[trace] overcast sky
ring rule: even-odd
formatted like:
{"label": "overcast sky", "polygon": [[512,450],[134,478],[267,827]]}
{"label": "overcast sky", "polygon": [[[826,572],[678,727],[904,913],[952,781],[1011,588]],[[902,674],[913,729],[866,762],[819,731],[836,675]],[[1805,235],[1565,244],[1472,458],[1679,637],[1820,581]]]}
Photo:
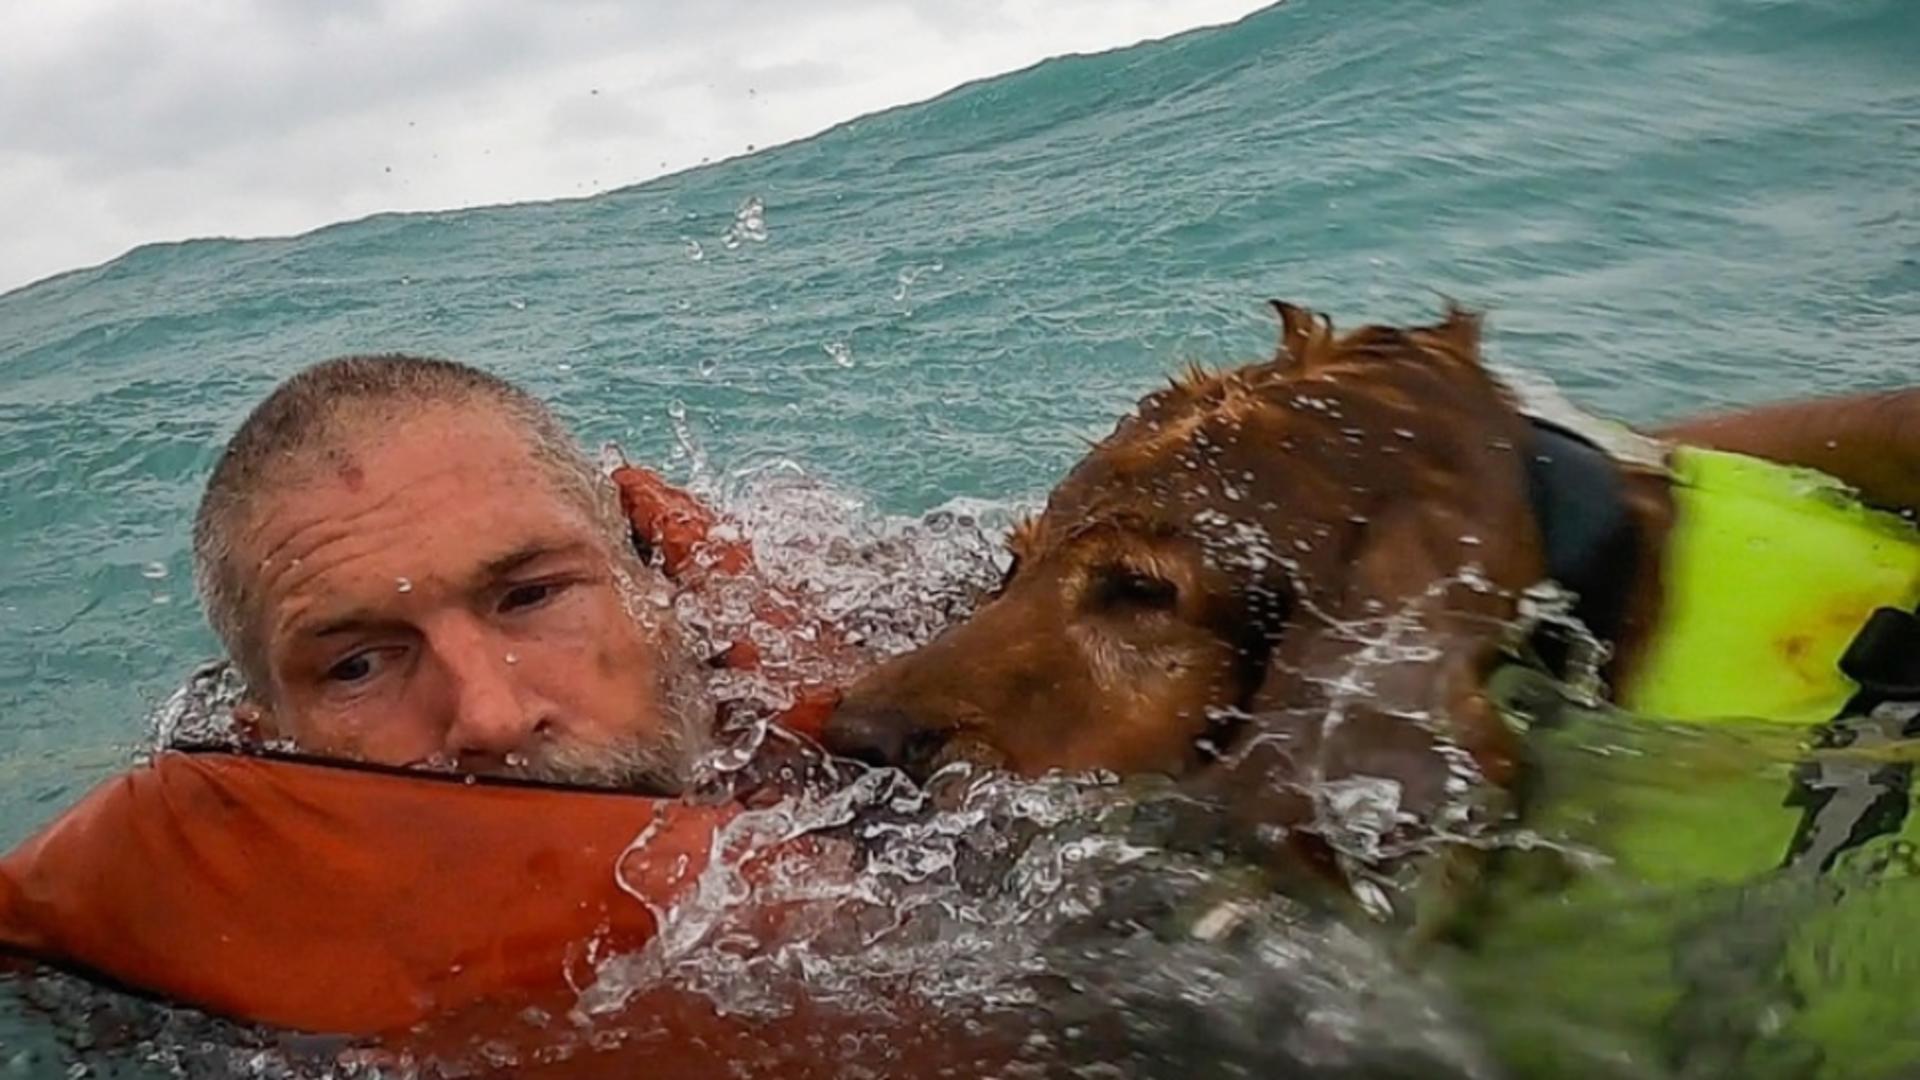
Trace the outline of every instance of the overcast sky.
{"label": "overcast sky", "polygon": [[864,113],[937,95],[968,80],[1024,67],[1048,56],[1103,50],[1243,16],[1272,0],[310,0],[22,0],[10,8],[0,40],[0,292],[64,270],[97,264],[144,242],[195,237],[284,235],[385,210],[432,209],[584,195],[805,136]]}

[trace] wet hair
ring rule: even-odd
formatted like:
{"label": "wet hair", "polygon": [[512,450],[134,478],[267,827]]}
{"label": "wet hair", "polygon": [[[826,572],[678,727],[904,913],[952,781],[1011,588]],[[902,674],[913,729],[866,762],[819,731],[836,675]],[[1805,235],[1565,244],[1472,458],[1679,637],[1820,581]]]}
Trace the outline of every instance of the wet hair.
{"label": "wet hair", "polygon": [[535,459],[551,477],[559,494],[580,506],[622,546],[627,534],[613,489],[553,413],[535,397],[497,376],[454,361],[401,354],[344,356],[315,364],[283,382],[247,416],[225,447],[209,479],[193,522],[194,576],[208,622],[250,685],[260,691],[267,687],[255,612],[257,566],[236,549],[236,540],[252,516],[270,504],[271,494],[322,459],[348,454],[351,440],[434,407],[488,409],[522,432]]}

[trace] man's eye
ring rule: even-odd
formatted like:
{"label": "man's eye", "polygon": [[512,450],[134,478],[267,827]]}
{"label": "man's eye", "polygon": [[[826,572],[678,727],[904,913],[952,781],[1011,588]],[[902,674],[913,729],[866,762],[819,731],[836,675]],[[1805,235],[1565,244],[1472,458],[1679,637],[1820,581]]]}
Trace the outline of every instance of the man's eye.
{"label": "man's eye", "polygon": [[370,651],[352,655],[338,662],[327,670],[326,677],[331,681],[348,684],[363,682],[375,673],[375,657]]}
{"label": "man's eye", "polygon": [[509,612],[536,606],[548,600],[564,587],[561,583],[536,583],[516,586],[507,591],[500,601],[499,608],[502,612]]}

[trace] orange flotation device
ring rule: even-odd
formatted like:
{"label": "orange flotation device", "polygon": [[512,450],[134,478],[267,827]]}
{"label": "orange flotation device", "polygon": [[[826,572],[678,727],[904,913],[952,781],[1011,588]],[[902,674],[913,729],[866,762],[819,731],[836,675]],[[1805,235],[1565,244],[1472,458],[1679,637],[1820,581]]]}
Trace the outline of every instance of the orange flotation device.
{"label": "orange flotation device", "polygon": [[[634,527],[636,544],[656,558],[663,572],[684,587],[700,589],[715,577],[753,576],[755,567],[751,543],[738,535],[722,537],[716,512],[683,489],[672,486],[650,470],[628,465],[612,473],[625,514]],[[783,728],[816,738],[839,700],[838,687],[803,684],[789,688],[794,701],[778,718]],[[782,631],[794,631],[809,620],[802,604],[777,590],[763,586],[756,591],[752,614],[758,623]],[[714,661],[732,669],[753,669],[761,665],[760,651],[753,641],[744,638],[731,643]],[[837,649],[841,643],[836,627],[813,620],[808,632],[794,638],[821,652]]]}
{"label": "orange flotation device", "polygon": [[[165,753],[105,784],[0,862],[0,941],[19,951],[220,1014],[315,1032],[383,1034],[493,998],[543,1003],[590,977],[587,949],[630,952],[656,932],[650,908],[620,888],[622,854],[661,811],[661,799],[421,777],[225,754]],[[731,811],[674,805],[667,827],[649,836],[642,870],[686,855],[690,869],[704,865],[713,830]],[[671,902],[673,882],[646,881],[660,904]]]}
{"label": "orange flotation device", "polygon": [[[0,862],[0,951],[22,954],[229,1017],[307,1031],[377,1036],[401,1032],[432,1018],[482,1008],[563,1012],[592,978],[595,958],[638,949],[656,933],[654,907],[667,905],[704,864],[717,827],[741,811],[736,806],[701,806],[628,794],[441,776],[232,753],[172,751],[107,782]],[[644,470],[626,468],[616,475],[638,537],[675,575],[751,573],[751,551],[743,541],[707,548],[713,513]],[[831,693],[804,687],[786,723],[814,729],[832,707]],[[768,608],[794,618],[792,600],[770,596]]]}
{"label": "orange flotation device", "polygon": [[624,795],[208,753],[175,752],[102,785],[40,834],[0,860],[0,948],[221,1015],[283,1028],[355,1036],[374,1052],[455,1064],[455,1075],[696,1080],[725,1075],[832,1080],[857,1067],[865,1075],[942,1077],[992,1075],[1017,1051],[1021,1034],[899,1004],[878,1018],[797,1002],[775,1017],[731,1016],[700,995],[666,986],[647,989],[591,1028],[568,1018],[601,959],[640,949],[658,930],[652,909],[669,908],[705,869],[717,830],[741,810]]}

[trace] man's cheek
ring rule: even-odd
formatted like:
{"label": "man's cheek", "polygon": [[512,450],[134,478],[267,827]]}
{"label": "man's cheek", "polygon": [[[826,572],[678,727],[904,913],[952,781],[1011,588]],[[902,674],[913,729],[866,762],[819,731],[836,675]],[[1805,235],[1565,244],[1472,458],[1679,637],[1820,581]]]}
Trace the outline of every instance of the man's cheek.
{"label": "man's cheek", "polygon": [[593,658],[596,676],[603,681],[612,681],[620,675],[623,667],[629,668],[633,665],[624,665],[620,664],[614,650],[604,645],[595,650]]}
{"label": "man's cheek", "polygon": [[557,617],[545,627],[532,647],[538,651],[544,667],[562,677],[585,680],[600,684],[644,675],[651,667],[651,646],[640,629],[615,610],[594,610],[583,605],[581,609]]}

